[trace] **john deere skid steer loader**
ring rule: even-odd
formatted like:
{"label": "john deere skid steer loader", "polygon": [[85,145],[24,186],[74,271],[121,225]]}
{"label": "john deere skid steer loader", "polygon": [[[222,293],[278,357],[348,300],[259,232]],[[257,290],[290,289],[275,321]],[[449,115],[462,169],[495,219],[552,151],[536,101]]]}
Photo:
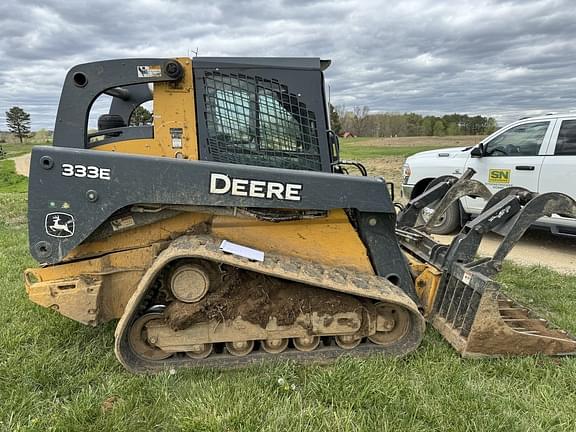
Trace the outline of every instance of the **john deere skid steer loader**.
{"label": "john deere skid steer loader", "polygon": [[[329,130],[322,73],[330,63],[313,58],[156,58],[103,61],[75,66],[66,77],[56,120],[53,147],[36,147],[32,153],[29,193],[29,224],[30,252],[42,266],[24,272],[30,300],[90,326],[118,319],[115,348],[119,361],[131,371],[151,371],[173,366],[236,366],[268,358],[325,360],[347,353],[362,356],[378,352],[399,357],[416,349],[423,337],[426,317],[463,355],[568,354],[576,353],[576,341],[503,295],[493,277],[506,253],[535,217],[553,212],[576,217],[576,203],[565,195],[538,196],[516,188],[494,198],[471,179],[471,171],[463,179],[441,178],[397,216],[386,181],[368,176],[360,164],[339,159],[337,137]],[[465,194],[489,198],[485,213],[467,225],[450,246],[437,245],[416,222],[419,209],[439,200],[438,211]],[[495,228],[504,234],[503,249],[491,260],[475,260],[481,235]],[[103,93],[112,97],[109,112],[98,119],[98,132],[88,132],[88,118],[93,101]],[[153,125],[130,126],[130,117],[137,106],[153,100]],[[364,176],[345,175],[351,164],[357,167]]]}

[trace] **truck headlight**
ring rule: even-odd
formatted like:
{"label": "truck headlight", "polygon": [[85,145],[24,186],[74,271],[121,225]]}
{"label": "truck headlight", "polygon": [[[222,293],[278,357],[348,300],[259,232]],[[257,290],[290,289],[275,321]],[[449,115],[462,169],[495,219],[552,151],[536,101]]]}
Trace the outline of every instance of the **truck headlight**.
{"label": "truck headlight", "polygon": [[403,183],[406,184],[407,184],[411,174],[411,169],[409,165],[408,164],[404,164],[402,170]]}

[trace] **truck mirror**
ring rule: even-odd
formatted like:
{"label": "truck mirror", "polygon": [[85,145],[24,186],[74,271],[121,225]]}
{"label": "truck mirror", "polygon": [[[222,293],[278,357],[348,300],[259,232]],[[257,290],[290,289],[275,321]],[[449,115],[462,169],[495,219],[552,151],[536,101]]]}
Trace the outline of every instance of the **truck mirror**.
{"label": "truck mirror", "polygon": [[472,157],[474,157],[481,158],[484,154],[484,150],[483,145],[482,143],[475,147],[473,148],[470,153]]}

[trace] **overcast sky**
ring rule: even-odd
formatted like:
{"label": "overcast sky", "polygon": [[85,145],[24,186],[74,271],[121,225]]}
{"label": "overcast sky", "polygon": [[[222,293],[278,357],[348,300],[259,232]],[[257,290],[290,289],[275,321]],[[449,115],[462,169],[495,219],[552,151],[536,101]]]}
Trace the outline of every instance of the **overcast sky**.
{"label": "overcast sky", "polygon": [[67,69],[76,64],[103,59],[127,57],[166,57],[185,56],[198,47],[200,56],[313,56],[331,59],[333,64],[326,72],[333,104],[349,107],[367,105],[373,111],[441,114],[454,112],[494,116],[501,123],[536,113],[576,109],[573,99],[576,81],[576,6],[573,0],[466,1],[462,0],[342,0],[315,1],[293,0],[129,1],[125,0],[51,1],[3,0],[0,4],[0,129],[6,130],[4,112],[16,104],[31,113],[33,129],[53,127],[60,91]]}

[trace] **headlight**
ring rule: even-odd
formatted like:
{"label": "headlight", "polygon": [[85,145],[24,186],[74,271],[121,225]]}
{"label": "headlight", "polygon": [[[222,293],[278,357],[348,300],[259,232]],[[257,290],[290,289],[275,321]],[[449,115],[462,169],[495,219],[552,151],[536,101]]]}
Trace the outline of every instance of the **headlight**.
{"label": "headlight", "polygon": [[402,170],[403,182],[404,184],[408,183],[409,177],[410,179],[411,171],[410,167],[408,164],[404,164]]}

